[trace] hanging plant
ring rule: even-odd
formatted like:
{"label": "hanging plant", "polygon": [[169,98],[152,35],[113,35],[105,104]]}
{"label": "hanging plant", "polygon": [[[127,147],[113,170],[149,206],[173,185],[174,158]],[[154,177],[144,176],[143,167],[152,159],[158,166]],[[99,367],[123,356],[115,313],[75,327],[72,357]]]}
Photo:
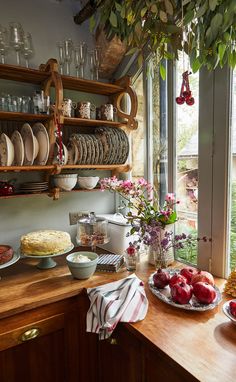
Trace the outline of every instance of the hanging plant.
{"label": "hanging plant", "polygon": [[[107,38],[111,39],[116,35],[125,43],[128,48],[128,54],[132,54],[138,52],[142,57],[145,49],[145,54],[151,53],[157,55],[159,62],[163,59],[178,59],[180,51],[184,51],[190,57],[190,65],[193,72],[198,71],[202,66],[206,66],[208,70],[214,70],[218,65],[222,67],[226,64],[233,68],[236,66],[236,0],[135,0],[94,0],[98,7],[98,24],[104,28]],[[90,25],[94,25],[94,20],[92,17]]]}

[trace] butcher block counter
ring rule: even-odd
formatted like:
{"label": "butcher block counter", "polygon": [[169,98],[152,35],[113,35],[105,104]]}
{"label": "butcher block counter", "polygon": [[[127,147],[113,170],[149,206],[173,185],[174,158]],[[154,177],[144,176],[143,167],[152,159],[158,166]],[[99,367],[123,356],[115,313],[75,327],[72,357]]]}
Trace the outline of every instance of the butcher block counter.
{"label": "butcher block counter", "polygon": [[[144,281],[149,307],[147,315],[144,320],[134,324],[119,324],[109,340],[99,342],[96,334],[86,333],[86,315],[89,305],[86,289],[126,277],[130,274],[124,267],[116,273],[107,273],[97,272],[89,280],[77,280],[73,279],[66,264],[65,256],[56,257],[57,266],[53,269],[39,270],[36,266],[38,259],[21,259],[10,267],[0,270],[1,279],[0,310],[0,382],[14,382],[23,380],[25,382],[82,382],[98,381],[151,382],[191,381],[212,382],[236,382],[236,327],[222,312],[222,304],[227,299],[224,295],[221,303],[214,310],[203,312],[187,311],[170,306],[161,301],[149,291],[147,280],[154,268],[149,265],[144,256],[135,274]],[[224,280],[216,279],[217,286],[223,291]]]}

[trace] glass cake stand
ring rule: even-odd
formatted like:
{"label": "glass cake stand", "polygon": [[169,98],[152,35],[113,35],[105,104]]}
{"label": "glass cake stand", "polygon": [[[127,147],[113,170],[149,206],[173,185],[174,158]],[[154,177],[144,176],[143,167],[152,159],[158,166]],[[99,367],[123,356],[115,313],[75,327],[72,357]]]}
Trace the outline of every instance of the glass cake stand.
{"label": "glass cake stand", "polygon": [[58,256],[64,255],[65,254],[72,250],[74,247],[73,243],[72,245],[65,250],[57,253],[56,254],[44,255],[39,256],[37,255],[30,255],[20,252],[20,248],[18,251],[18,254],[22,256],[24,258],[29,258],[40,259],[39,263],[37,264],[37,268],[42,269],[48,269],[53,268],[58,264],[51,258]]}
{"label": "glass cake stand", "polygon": [[[20,254],[18,252],[14,252],[12,259],[5,263],[0,265],[0,269],[2,269],[10,266],[17,262],[20,258]],[[1,281],[1,277],[0,275],[0,279]]]}

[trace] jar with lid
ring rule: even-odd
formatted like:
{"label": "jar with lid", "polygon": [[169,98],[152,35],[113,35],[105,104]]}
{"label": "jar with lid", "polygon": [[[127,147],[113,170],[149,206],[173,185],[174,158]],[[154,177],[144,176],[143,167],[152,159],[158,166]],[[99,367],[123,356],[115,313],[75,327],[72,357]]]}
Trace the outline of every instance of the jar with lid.
{"label": "jar with lid", "polygon": [[97,218],[94,212],[90,212],[88,216],[84,216],[78,220],[77,225],[77,233],[76,240],[78,245],[85,246],[91,246],[94,250],[97,245],[101,245],[105,244],[109,242],[108,229],[108,222],[105,218]]}

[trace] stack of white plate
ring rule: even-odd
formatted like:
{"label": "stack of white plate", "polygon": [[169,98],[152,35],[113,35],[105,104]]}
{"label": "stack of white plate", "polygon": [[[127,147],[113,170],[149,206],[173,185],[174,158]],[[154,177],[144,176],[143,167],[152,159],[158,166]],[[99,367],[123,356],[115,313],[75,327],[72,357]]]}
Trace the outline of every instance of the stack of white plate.
{"label": "stack of white plate", "polygon": [[20,185],[20,192],[29,193],[40,193],[38,192],[46,191],[48,188],[48,182],[25,182]]}

